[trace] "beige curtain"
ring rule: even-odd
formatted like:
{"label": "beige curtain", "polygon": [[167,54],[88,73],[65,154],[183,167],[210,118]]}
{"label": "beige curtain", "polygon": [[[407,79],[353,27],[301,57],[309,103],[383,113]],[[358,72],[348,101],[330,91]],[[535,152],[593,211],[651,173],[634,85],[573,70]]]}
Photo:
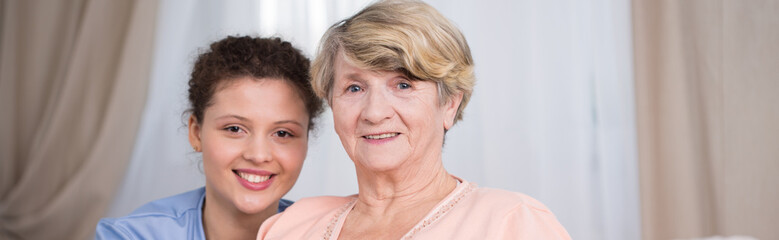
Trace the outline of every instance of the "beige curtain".
{"label": "beige curtain", "polygon": [[9,0],[0,2],[0,123],[0,239],[85,239],[91,237],[98,219],[102,216],[123,176],[130,156],[145,100],[151,58],[157,2],[151,0],[129,1],[79,0],[46,1],[42,0],[22,1]]}
{"label": "beige curtain", "polygon": [[779,0],[648,0],[633,2],[635,63],[643,233],[643,239],[662,239],[687,238],[720,235],[747,235],[763,239],[779,239],[779,126]]}

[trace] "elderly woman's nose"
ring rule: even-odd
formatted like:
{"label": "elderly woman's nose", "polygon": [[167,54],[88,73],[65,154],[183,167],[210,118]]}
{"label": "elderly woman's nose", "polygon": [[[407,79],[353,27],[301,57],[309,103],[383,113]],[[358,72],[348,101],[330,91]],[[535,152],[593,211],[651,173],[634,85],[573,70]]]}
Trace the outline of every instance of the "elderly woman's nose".
{"label": "elderly woman's nose", "polygon": [[245,146],[242,154],[243,158],[249,161],[256,162],[256,163],[270,161],[272,158],[272,148],[270,140],[262,138],[256,137],[248,140]]}
{"label": "elderly woman's nose", "polygon": [[390,101],[387,97],[385,91],[370,91],[364,101],[362,112],[362,118],[367,121],[374,123],[378,123],[385,119],[389,119],[394,115],[394,111]]}

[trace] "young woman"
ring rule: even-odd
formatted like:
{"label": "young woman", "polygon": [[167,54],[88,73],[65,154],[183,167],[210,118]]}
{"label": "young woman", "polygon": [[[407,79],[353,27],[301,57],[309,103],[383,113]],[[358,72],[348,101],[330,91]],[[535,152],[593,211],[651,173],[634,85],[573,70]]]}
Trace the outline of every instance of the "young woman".
{"label": "young woman", "polygon": [[127,216],[111,219],[103,219],[97,224],[96,239],[254,239],[262,222],[269,217],[287,208],[292,202],[280,198],[291,189],[298,177],[307,152],[308,136],[314,120],[322,111],[322,102],[315,96],[309,81],[309,60],[288,42],[275,38],[228,37],[211,45],[209,50],[199,56],[194,66],[189,83],[190,116],[188,125],[190,142],[194,150],[201,153],[206,182],[203,188],[148,203]]}

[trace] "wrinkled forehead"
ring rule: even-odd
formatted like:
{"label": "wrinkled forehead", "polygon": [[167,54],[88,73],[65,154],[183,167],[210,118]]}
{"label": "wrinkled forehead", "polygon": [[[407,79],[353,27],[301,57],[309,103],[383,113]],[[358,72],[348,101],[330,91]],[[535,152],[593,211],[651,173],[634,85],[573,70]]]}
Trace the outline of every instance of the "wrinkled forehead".
{"label": "wrinkled forehead", "polygon": [[[343,48],[339,48],[334,57],[334,71],[336,75],[344,73],[342,72],[351,68],[379,73],[396,73],[404,76],[410,80],[415,81],[426,80],[413,75],[404,65],[397,62],[404,62],[400,59],[389,59],[392,57],[379,57],[384,59],[371,61],[359,60],[367,57],[360,57],[353,53],[348,51]],[[386,63],[388,62],[395,62],[393,63]]]}

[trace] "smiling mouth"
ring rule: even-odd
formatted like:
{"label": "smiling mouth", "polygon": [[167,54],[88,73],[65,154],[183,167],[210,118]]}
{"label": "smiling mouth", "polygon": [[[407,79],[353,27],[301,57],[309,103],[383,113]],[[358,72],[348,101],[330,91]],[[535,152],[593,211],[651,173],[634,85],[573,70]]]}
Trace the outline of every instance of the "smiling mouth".
{"label": "smiling mouth", "polygon": [[374,135],[369,135],[363,136],[363,138],[376,140],[381,139],[391,138],[399,135],[399,133],[386,133],[382,134]]}
{"label": "smiling mouth", "polygon": [[240,177],[246,180],[251,183],[259,183],[264,182],[268,180],[276,174],[266,175],[260,175],[243,172],[235,171],[236,170],[232,171],[237,174]]}

